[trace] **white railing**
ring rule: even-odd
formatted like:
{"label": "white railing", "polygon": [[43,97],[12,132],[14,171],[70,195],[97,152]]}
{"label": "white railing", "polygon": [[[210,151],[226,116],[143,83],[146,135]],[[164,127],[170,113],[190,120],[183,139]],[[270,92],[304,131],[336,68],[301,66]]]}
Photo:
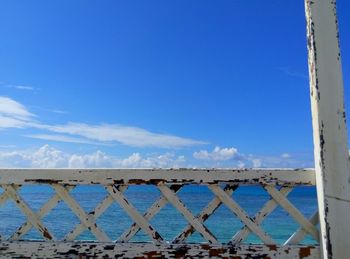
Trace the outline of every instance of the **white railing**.
{"label": "white railing", "polygon": [[[320,254],[318,245],[304,245],[300,243],[308,233],[317,241],[319,237],[317,210],[309,220],[288,200],[287,196],[296,186],[315,185],[315,175],[313,170],[291,170],[281,169],[241,170],[167,169],[48,169],[0,169],[0,187],[4,190],[0,195],[0,206],[8,200],[13,200],[27,220],[6,239],[1,239],[0,250],[1,257],[24,256],[34,257],[75,256],[115,257],[117,255],[124,257],[144,256],[148,257],[165,256],[170,257],[195,255],[204,257],[213,256],[240,256],[245,257],[262,256],[290,258],[299,257],[319,258]],[[222,244],[204,223],[220,206],[225,206],[243,223],[243,227],[233,235],[229,243]],[[301,227],[283,244],[278,244],[261,226],[264,220],[278,207],[283,208]],[[151,224],[150,220],[167,204],[171,204],[189,223],[171,242],[167,242]],[[78,218],[80,222],[62,239],[58,240],[43,223],[42,218],[49,214],[60,202],[64,202]],[[117,203],[134,222],[116,241],[111,239],[95,221],[114,203]],[[250,216],[231,195],[241,185],[257,185],[262,186],[270,198],[254,216]],[[198,215],[193,215],[176,193],[185,185],[206,185],[214,197]],[[125,190],[132,185],[153,185],[160,191],[160,195],[145,213],[141,214],[124,194]],[[93,211],[86,212],[70,193],[78,185],[102,185],[108,194]],[[38,210],[34,211],[20,194],[19,189],[25,185],[39,185],[50,185],[54,191],[51,198]],[[152,242],[137,243],[129,241],[141,230],[147,234]],[[186,243],[186,239],[197,231],[207,242],[194,244]],[[43,240],[23,240],[24,235],[34,228],[41,234]],[[89,230],[97,241],[83,241],[75,239],[85,230]],[[244,243],[251,232],[262,240],[262,244],[255,245]]]}

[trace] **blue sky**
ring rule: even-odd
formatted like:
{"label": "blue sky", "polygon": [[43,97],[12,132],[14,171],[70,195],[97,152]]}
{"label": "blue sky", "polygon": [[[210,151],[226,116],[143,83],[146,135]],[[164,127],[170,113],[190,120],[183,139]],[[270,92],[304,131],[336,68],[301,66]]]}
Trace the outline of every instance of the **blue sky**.
{"label": "blue sky", "polygon": [[[303,1],[242,1],[227,1],[32,1],[1,0],[0,8],[0,167],[243,167],[313,167],[313,151],[307,65],[304,6]],[[338,1],[338,11],[342,52],[346,104],[350,103],[350,58],[349,1]]]}

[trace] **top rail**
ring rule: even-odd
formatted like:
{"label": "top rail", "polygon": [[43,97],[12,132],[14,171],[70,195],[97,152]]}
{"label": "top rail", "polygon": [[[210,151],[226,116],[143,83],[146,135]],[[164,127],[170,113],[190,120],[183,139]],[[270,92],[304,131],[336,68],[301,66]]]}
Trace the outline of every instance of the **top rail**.
{"label": "top rail", "polygon": [[177,183],[182,184],[191,183],[204,184],[227,183],[233,183],[241,185],[254,185],[258,184],[279,185],[315,185],[315,173],[313,169],[0,169],[0,184],[14,184],[19,185],[47,183],[45,184],[56,183],[74,185],[83,185],[100,184],[104,185],[115,184],[155,184],[163,182],[175,184]]}

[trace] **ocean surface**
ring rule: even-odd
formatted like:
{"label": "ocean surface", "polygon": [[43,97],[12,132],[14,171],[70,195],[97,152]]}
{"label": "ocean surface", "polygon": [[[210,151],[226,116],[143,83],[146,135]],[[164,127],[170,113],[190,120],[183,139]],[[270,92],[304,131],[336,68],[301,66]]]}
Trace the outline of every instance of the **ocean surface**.
{"label": "ocean surface", "polygon": [[[240,230],[243,225],[239,220],[225,205],[221,205],[205,223],[218,240],[224,243],[228,242],[236,232]],[[51,212],[41,220],[44,224],[57,239],[63,239],[80,221],[64,202],[60,202]],[[283,243],[297,230],[299,226],[288,213],[278,206],[277,209],[266,218],[262,224],[262,228],[278,243]],[[165,240],[170,241],[187,225],[187,221],[178,211],[168,204],[150,221],[152,226],[157,230]],[[117,239],[133,222],[115,201],[96,221],[98,226],[113,240]],[[231,195],[237,203],[251,216],[258,212],[269,199],[269,195],[260,186],[241,186]],[[215,197],[206,186],[185,186],[178,192],[178,196],[194,215],[198,214]],[[25,222],[26,218],[12,200],[8,201],[0,206],[0,234],[3,239],[9,238],[19,226]],[[154,186],[132,186],[124,193],[130,203],[134,205],[140,213],[144,213],[161,194]],[[308,218],[317,210],[316,187],[296,187],[288,196],[290,201]],[[107,193],[102,186],[79,186],[70,192],[84,210],[89,213],[103,200]],[[55,194],[50,186],[24,186],[19,192],[24,201],[36,212]],[[33,228],[21,239],[42,239],[40,234]],[[95,240],[94,236],[87,230],[78,236],[77,240]],[[131,241],[150,241],[147,235],[140,231]],[[205,242],[198,233],[194,233],[186,242]],[[260,239],[251,233],[244,243],[261,243]],[[303,244],[316,244],[315,240],[308,236],[303,240]],[[0,189],[0,193],[4,191]]]}

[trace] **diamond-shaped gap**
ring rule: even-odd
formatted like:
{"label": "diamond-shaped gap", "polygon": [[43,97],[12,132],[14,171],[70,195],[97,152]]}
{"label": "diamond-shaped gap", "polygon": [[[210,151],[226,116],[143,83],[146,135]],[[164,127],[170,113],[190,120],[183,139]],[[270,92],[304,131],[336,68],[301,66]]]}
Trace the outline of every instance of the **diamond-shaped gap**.
{"label": "diamond-shaped gap", "polygon": [[157,186],[151,185],[129,185],[127,190],[124,193],[124,195],[131,204],[137,209],[139,213],[143,215],[159,196],[160,192],[158,188],[155,187]]}
{"label": "diamond-shaped gap", "polygon": [[247,237],[243,242],[242,240],[242,243],[247,244],[263,244],[263,242],[258,236],[251,232],[250,232]]}
{"label": "diamond-shaped gap", "polygon": [[[234,192],[231,196],[234,200],[244,210],[246,214],[252,218],[262,209],[265,204],[270,198],[266,191],[259,185],[254,186],[241,186],[236,190]],[[242,243],[261,244],[263,243],[261,239],[256,235],[254,233],[250,232],[246,239],[243,240]],[[264,231],[264,229],[259,223],[259,224]]]}
{"label": "diamond-shaped gap", "polygon": [[[288,200],[308,219],[316,212],[318,207],[317,202],[317,196],[316,187],[314,186],[296,186],[298,187],[294,187],[293,191],[288,195]],[[318,243],[311,235],[307,234],[301,242],[300,240],[300,244],[318,244]],[[315,226],[319,229],[319,223]],[[300,227],[298,224],[298,228]]]}
{"label": "diamond-shaped gap", "polygon": [[[17,191],[20,196],[29,207],[37,215],[41,207],[45,205],[54,194],[54,192],[52,188],[48,185],[25,185]],[[43,240],[43,238],[41,234],[38,230],[33,227],[31,227],[31,228],[21,239],[25,240],[32,239],[36,239]]]}
{"label": "diamond-shaped gap", "polygon": [[174,239],[182,230],[187,224],[186,220],[180,212],[175,209],[172,205],[168,204],[162,208],[159,212],[150,222],[151,224],[166,241],[170,241]]}
{"label": "diamond-shaped gap", "polygon": [[207,241],[203,238],[199,232],[195,231],[194,233],[187,238],[184,242],[187,243],[197,243],[195,244],[200,243],[207,243]]}
{"label": "diamond-shaped gap", "polygon": [[[120,236],[133,222],[125,211],[120,206],[117,201],[112,200],[114,201],[113,202],[96,221],[97,225],[106,233],[109,238],[113,240],[117,240]],[[105,191],[105,195],[104,195],[103,199],[108,195],[107,191]]]}
{"label": "diamond-shaped gap", "polygon": [[60,200],[56,207],[51,210],[42,220],[43,224],[48,228],[55,237],[59,240],[63,239],[80,221],[67,204],[62,200]]}
{"label": "diamond-shaped gap", "polygon": [[[272,237],[277,244],[282,244],[290,238],[290,237],[300,226],[288,212],[286,211],[278,204],[275,210],[269,215],[265,218],[262,224],[262,228]],[[289,200],[291,194],[295,190],[292,190],[286,198]],[[276,186],[276,189],[279,190],[281,186]]]}
{"label": "diamond-shaped gap", "polygon": [[44,206],[55,193],[52,187],[48,185],[23,185],[18,192],[18,193],[21,197],[34,212],[37,213],[42,206]]}
{"label": "diamond-shaped gap", "polygon": [[209,190],[207,186],[203,185],[186,185],[181,188],[181,189],[177,194],[180,199],[193,214],[195,216],[197,216],[208,203],[214,198],[214,194]]}
{"label": "diamond-shaped gap", "polygon": [[317,198],[316,187],[314,186],[298,186],[293,189],[293,190],[288,196],[289,201],[308,219],[313,215],[315,211],[317,211],[318,206],[317,203]]}
{"label": "diamond-shaped gap", "polygon": [[32,227],[31,230],[30,230],[20,239],[23,240],[44,240],[43,236],[41,234],[36,228]]}
{"label": "diamond-shaped gap", "polygon": [[[78,235],[75,239],[75,240],[84,241],[95,241],[97,240],[93,233],[90,231],[86,229]],[[98,225],[98,228],[99,226],[102,230],[101,226]]]}
{"label": "diamond-shaped gap", "polygon": [[[177,194],[179,198],[182,202],[196,218],[214,197],[213,193],[204,185],[185,185]],[[190,243],[203,243],[207,242],[204,237],[202,237],[200,233],[195,231],[183,242]],[[187,226],[189,225],[188,220],[184,219],[187,224],[185,225]],[[180,229],[181,231],[175,235],[177,236],[184,229]]]}
{"label": "diamond-shaped gap", "polygon": [[16,205],[14,201],[12,199],[8,199],[7,201],[0,206],[0,234],[3,240],[6,240],[11,237],[18,228],[25,222],[27,218],[26,217]]}
{"label": "diamond-shaped gap", "polygon": [[[175,207],[169,203],[167,203],[151,221],[151,225],[155,228],[166,241],[171,241],[182,232],[183,229],[188,225],[188,221],[184,217]],[[189,185],[184,185],[176,194],[181,201],[194,216],[197,215],[194,213],[200,210],[192,205],[194,205],[191,201],[196,195],[192,196],[195,190]]]}
{"label": "diamond-shaped gap", "polygon": [[211,214],[205,223],[204,223],[216,237],[220,243],[225,243],[229,242],[234,234],[244,226],[241,222],[232,211],[228,208],[227,208],[225,204],[221,204],[212,215]]}
{"label": "diamond-shaped gap", "polygon": [[[307,234],[304,238],[304,239],[299,242],[299,244],[304,245],[316,245],[320,243],[314,239],[311,235]],[[319,225],[317,225],[318,230],[319,229]]]}
{"label": "diamond-shaped gap", "polygon": [[[80,185],[70,192],[72,196],[76,201],[82,207],[86,214],[95,211],[96,207],[102,203],[102,202],[108,194],[103,185]],[[110,232],[113,225],[113,223],[107,220],[103,220],[99,221],[103,214],[97,218],[96,223],[98,227],[102,230],[111,238]],[[88,240],[95,241],[97,240],[94,234],[88,229],[84,229],[74,240],[81,240],[86,241]],[[75,225],[72,230],[75,229]]]}
{"label": "diamond-shaped gap", "polygon": [[71,191],[70,192],[71,195],[84,210],[87,213],[93,211],[100,202],[105,196],[107,192],[106,191],[103,185],[78,185]]}
{"label": "diamond-shaped gap", "polygon": [[[137,210],[142,216],[152,205],[160,196],[160,192],[156,186],[152,185],[130,185],[124,194],[127,199]],[[143,231],[140,229],[130,241],[135,242],[149,242],[153,240]],[[123,232],[130,229],[131,225],[132,224],[128,224],[126,228],[125,228]]]}
{"label": "diamond-shaped gap", "polygon": [[254,217],[261,209],[264,205],[270,198],[269,194],[264,190],[262,186],[258,185],[256,186],[241,186],[237,189],[235,190],[231,196],[239,205],[250,217]]}

